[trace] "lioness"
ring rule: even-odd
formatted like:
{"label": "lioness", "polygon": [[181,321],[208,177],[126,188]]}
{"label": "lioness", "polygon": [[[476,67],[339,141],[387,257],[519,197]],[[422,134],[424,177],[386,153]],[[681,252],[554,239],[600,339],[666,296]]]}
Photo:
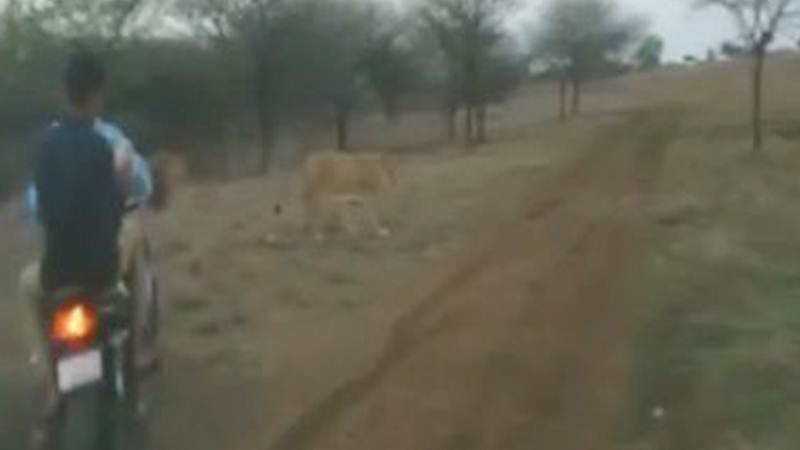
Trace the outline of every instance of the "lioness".
{"label": "lioness", "polygon": [[389,230],[380,224],[375,210],[376,202],[394,183],[394,179],[387,167],[383,156],[378,154],[347,154],[331,151],[312,153],[305,161],[302,170],[303,191],[302,199],[307,215],[307,228],[318,237],[322,237],[323,215],[326,209],[332,208],[341,226],[349,233],[358,233],[364,224],[377,236],[385,237],[390,234]]}
{"label": "lioness", "polygon": [[162,210],[169,206],[169,202],[173,199],[175,192],[178,188],[185,180],[188,174],[188,170],[185,160],[180,156],[171,152],[161,152],[154,155],[150,160],[153,176],[154,190],[151,202],[154,209],[158,210]]}

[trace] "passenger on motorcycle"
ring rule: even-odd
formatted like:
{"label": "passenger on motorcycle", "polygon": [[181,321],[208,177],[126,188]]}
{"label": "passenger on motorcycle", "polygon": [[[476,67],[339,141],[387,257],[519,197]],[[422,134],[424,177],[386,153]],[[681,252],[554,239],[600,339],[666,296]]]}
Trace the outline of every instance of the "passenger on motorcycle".
{"label": "passenger on motorcycle", "polygon": [[[145,244],[138,220],[133,216],[125,218],[126,205],[132,200],[143,203],[152,195],[151,175],[147,164],[120,130],[100,118],[104,107],[103,91],[106,80],[106,73],[99,59],[90,52],[80,51],[70,56],[63,80],[67,103],[66,114],[47,128],[36,152],[33,183],[26,192],[26,204],[29,214],[42,226],[44,250],[42,261],[28,266],[20,277],[24,297],[29,303],[37,327],[42,325],[43,302],[47,297],[44,293],[75,286],[97,289],[112,288],[132,270],[132,260]],[[33,353],[41,355],[46,344],[42,328],[35,331]],[[46,359],[33,356],[33,360],[45,363]]]}

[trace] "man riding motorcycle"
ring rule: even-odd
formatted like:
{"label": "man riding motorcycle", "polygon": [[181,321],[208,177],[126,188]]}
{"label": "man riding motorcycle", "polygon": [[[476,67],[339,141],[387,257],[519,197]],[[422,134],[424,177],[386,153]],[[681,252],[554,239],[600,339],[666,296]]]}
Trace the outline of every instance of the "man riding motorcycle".
{"label": "man riding motorcycle", "polygon": [[[34,346],[40,362],[47,362],[43,311],[47,293],[70,287],[81,287],[95,289],[131,289],[119,280],[138,280],[135,270],[149,269],[136,262],[141,255],[149,250],[136,214],[126,215],[126,207],[132,202],[142,205],[152,195],[153,186],[147,162],[136,153],[128,139],[114,126],[99,119],[103,109],[103,90],[106,79],[104,68],[97,57],[91,53],[82,51],[73,54],[68,62],[63,81],[68,105],[67,112],[62,119],[49,126],[40,144],[35,162],[34,181],[26,193],[26,203],[29,213],[43,227],[44,253],[41,263],[29,265],[21,274],[21,286],[39,328]],[[52,370],[48,369],[48,389],[46,413],[51,413],[57,406]],[[134,308],[139,323],[141,315],[137,304]]]}

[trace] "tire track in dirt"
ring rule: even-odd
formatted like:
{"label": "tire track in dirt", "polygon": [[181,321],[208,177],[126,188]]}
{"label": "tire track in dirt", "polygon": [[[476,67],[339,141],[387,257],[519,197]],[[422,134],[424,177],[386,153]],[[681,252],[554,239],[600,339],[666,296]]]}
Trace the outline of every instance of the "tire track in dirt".
{"label": "tire track in dirt", "polygon": [[330,419],[350,405],[358,402],[372,390],[395,364],[409,355],[420,345],[424,343],[424,339],[433,335],[437,330],[423,325],[439,305],[440,299],[444,298],[482,270],[486,263],[487,255],[483,254],[472,258],[408,313],[395,322],[390,333],[390,338],[375,367],[364,375],[338,388],[318,405],[303,416],[290,427],[270,449],[277,450],[303,448],[329,423]]}
{"label": "tire track in dirt", "polygon": [[627,365],[627,348],[633,328],[633,314],[624,290],[643,252],[642,231],[646,223],[642,216],[620,216],[614,208],[589,217],[578,215],[583,195],[601,193],[613,203],[631,194],[649,194],[654,188],[663,157],[681,115],[676,111],[633,111],[622,125],[613,125],[597,134],[596,145],[545,186],[535,186],[526,220],[495,227],[494,235],[476,242],[475,251],[456,262],[457,270],[411,311],[395,323],[383,353],[372,370],[342,386],[300,418],[269,448],[276,450],[311,448],[324,439],[319,448],[448,448],[463,450],[486,448],[557,448],[582,450],[600,447],[612,437],[614,421],[624,407]]}

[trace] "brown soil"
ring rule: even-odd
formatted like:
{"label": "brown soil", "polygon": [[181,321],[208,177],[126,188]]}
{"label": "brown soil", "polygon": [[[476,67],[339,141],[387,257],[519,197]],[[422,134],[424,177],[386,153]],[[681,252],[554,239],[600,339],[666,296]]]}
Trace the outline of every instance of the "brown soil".
{"label": "brown soil", "polygon": [[585,149],[575,163],[554,176],[530,186],[522,216],[506,217],[485,228],[468,252],[452,261],[453,271],[430,295],[394,324],[392,334],[374,368],[344,384],[293,423],[270,448],[274,450],[305,449],[525,449],[538,448],[583,450],[608,448],[615,435],[626,406],[627,374],[636,315],[630,289],[647,246],[648,217],[627,206],[629,198],[644,198],[655,189],[663,156],[678,123],[679,112],[639,111],[598,134],[591,149]]}
{"label": "brown soil", "polygon": [[[507,130],[473,156],[445,152],[409,157],[399,172],[403,182],[396,199],[387,206],[394,235],[389,241],[336,241],[319,244],[283,232],[296,228],[294,206],[289,201],[280,223],[272,209],[292,191],[288,184],[257,180],[192,188],[173,216],[154,224],[168,306],[163,369],[152,382],[155,397],[144,447],[154,450],[351,449],[603,449],[613,439],[627,407],[628,363],[636,325],[636,302],[630,295],[650,243],[646,198],[655,193],[663,157],[681,117],[680,111],[662,109],[603,115],[566,126],[541,125],[526,131]],[[4,420],[21,404],[32,405],[24,396],[26,350],[20,337],[1,338],[0,346],[9,356],[0,368],[1,424],[14,424],[14,428],[0,428],[0,443],[19,443],[25,419]],[[17,269],[32,256],[30,240],[19,237],[18,206],[10,205],[3,248],[7,250],[5,287],[12,292]],[[8,303],[2,320],[7,331],[21,326]]]}

